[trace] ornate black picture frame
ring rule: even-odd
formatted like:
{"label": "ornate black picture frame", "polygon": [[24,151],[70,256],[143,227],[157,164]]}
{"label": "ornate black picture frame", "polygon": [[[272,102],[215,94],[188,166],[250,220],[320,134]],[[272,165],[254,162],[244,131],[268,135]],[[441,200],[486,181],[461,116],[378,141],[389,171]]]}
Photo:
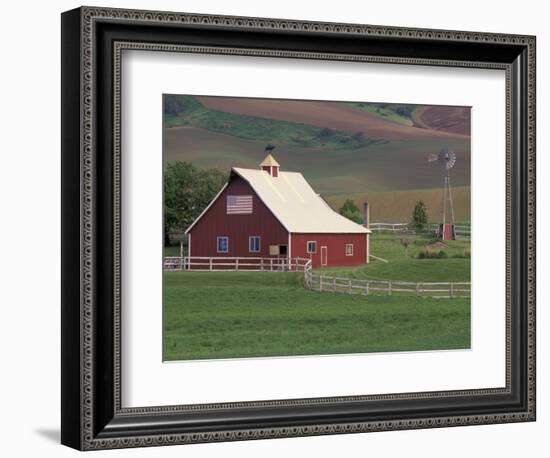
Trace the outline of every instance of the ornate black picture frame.
{"label": "ornate black picture frame", "polygon": [[[535,37],[527,36],[282,20],[82,7],[62,14],[62,444],[83,450],[407,429],[525,421],[535,421]],[[313,59],[501,69],[506,71],[507,166],[506,265],[506,384],[505,388],[342,397],[130,408],[121,407],[120,218],[120,58],[123,49]]]}

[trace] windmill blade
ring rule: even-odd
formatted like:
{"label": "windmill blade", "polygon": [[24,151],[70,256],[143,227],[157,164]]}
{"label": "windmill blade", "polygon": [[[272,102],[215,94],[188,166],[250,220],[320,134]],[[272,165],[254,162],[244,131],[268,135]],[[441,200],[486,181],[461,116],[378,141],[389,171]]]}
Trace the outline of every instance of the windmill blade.
{"label": "windmill blade", "polygon": [[438,154],[432,153],[428,156],[428,162],[438,162],[444,169],[449,170],[455,165],[456,161],[456,154],[451,150],[445,149],[441,149]]}
{"label": "windmill blade", "polygon": [[447,156],[447,160],[445,165],[447,169],[450,169],[455,165],[456,161],[456,155],[453,151],[449,151]]}
{"label": "windmill blade", "polygon": [[429,162],[434,162],[436,161],[441,164],[441,166],[448,170],[453,167],[456,162],[456,154],[451,150],[445,149],[441,149],[438,154],[432,154],[429,158]]}

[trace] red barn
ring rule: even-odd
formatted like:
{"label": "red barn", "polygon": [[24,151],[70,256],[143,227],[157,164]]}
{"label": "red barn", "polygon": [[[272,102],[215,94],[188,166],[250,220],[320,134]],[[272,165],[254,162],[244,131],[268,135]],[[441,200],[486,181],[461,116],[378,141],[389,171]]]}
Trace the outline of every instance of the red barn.
{"label": "red barn", "polygon": [[220,257],[307,258],[312,260],[313,267],[328,266],[349,266],[369,263],[369,236],[370,230],[336,213],[311,187],[299,172],[280,172],[279,165],[269,154],[258,169],[233,168],[228,181],[201,214],[186,231],[189,237],[188,256],[205,257]]}

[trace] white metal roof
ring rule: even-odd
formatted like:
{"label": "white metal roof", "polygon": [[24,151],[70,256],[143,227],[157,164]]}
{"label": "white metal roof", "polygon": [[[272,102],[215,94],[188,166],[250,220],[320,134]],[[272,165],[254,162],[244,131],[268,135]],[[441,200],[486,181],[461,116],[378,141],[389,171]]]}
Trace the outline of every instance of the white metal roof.
{"label": "white metal roof", "polygon": [[262,170],[237,168],[231,170],[248,182],[260,198],[287,230],[292,233],[371,233],[369,229],[342,216],[333,210],[312,188],[304,178],[302,174],[297,172],[279,172],[278,176],[274,177]]}

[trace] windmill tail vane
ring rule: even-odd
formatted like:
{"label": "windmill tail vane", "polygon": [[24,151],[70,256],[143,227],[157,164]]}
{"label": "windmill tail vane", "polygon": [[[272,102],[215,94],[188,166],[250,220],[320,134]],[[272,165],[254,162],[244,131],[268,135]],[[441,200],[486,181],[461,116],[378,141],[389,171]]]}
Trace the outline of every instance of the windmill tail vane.
{"label": "windmill tail vane", "polygon": [[433,153],[428,156],[428,162],[432,163],[435,162],[439,164],[442,168],[444,181],[443,185],[442,208],[442,222],[438,231],[439,237],[445,240],[450,240],[455,239],[455,219],[450,180],[450,171],[456,163],[456,155],[452,150],[444,149],[436,154]]}
{"label": "windmill tail vane", "polygon": [[438,155],[433,153],[431,154],[430,154],[428,158],[428,162],[433,162],[438,160]]}

